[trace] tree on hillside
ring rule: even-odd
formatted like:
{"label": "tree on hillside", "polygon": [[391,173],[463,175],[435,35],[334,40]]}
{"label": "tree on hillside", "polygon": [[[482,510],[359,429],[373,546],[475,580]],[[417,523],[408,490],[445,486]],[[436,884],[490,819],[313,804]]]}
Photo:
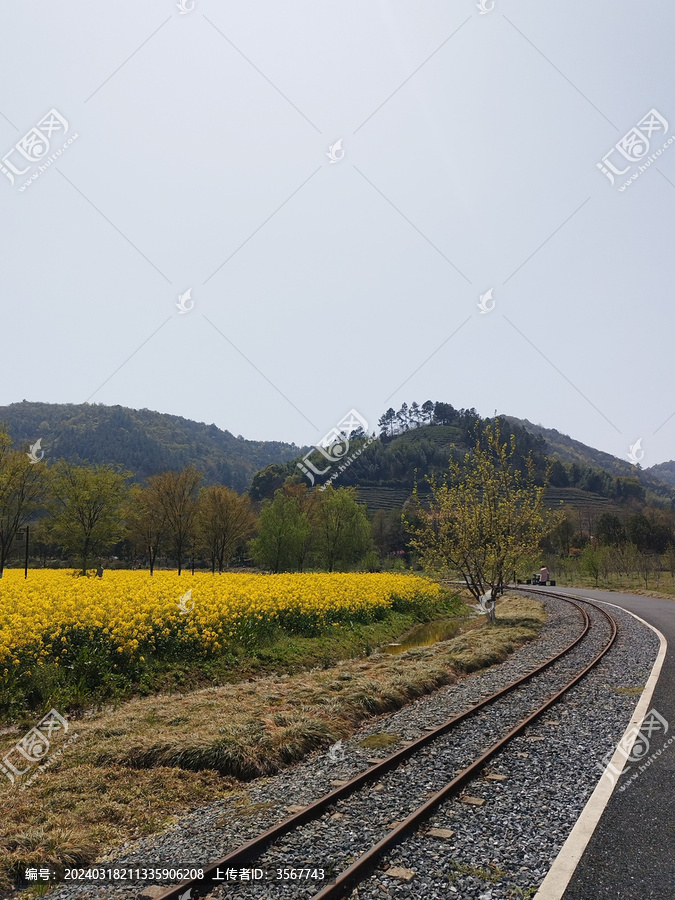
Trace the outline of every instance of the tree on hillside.
{"label": "tree on hillside", "polygon": [[637,478],[619,476],[614,479],[613,494],[619,501],[636,500],[643,503],[646,496],[646,491]]}
{"label": "tree on hillside", "polygon": [[381,437],[389,436],[393,436],[396,422],[396,413],[394,409],[390,407],[380,418],[378,421],[378,425],[381,430]]}
{"label": "tree on hillside", "polygon": [[267,500],[263,502],[258,522],[258,535],[251,541],[250,550],[256,563],[274,573],[302,569],[312,531],[312,527],[307,514],[303,509],[300,497],[289,493],[282,488],[276,490],[273,501]]}
{"label": "tree on hillside", "polygon": [[45,463],[32,463],[25,452],[13,450],[11,438],[5,431],[0,430],[0,577],[2,577],[5,564],[18,531],[26,526],[42,506],[48,494],[48,477]]}
{"label": "tree on hillside", "polygon": [[318,563],[331,572],[338,568],[343,568],[360,561],[372,546],[371,531],[365,508],[356,501],[356,488],[348,487],[336,489],[331,485],[326,490],[315,512],[317,555]]}
{"label": "tree on hillside", "polygon": [[651,552],[660,554],[665,552],[669,545],[673,544],[673,518],[670,511],[653,507],[646,507],[643,511],[648,520],[650,525],[650,529],[648,541],[648,548]]}
{"label": "tree on hillside", "polygon": [[396,414],[396,418],[400,432],[407,431],[410,426],[410,420],[408,406],[406,402],[404,402],[399,410]]}
{"label": "tree on hillside", "polygon": [[553,531],[551,535],[553,545],[561,550],[564,555],[568,557],[576,530],[575,526],[569,518],[565,517],[561,521]]}
{"label": "tree on hillside", "polygon": [[434,413],[435,405],[432,401],[428,400],[422,404],[421,411],[422,419],[425,425],[430,425],[433,419]]}
{"label": "tree on hillside", "polygon": [[569,478],[567,471],[562,463],[559,459],[555,458],[550,462],[551,472],[549,482],[552,486],[563,487],[569,486]]}
{"label": "tree on hillside", "polygon": [[167,525],[167,519],[165,510],[158,500],[157,492],[149,487],[141,487],[135,484],[131,489],[125,517],[129,533],[145,554],[147,554],[151,577],[154,573],[155,561],[158,553],[166,537]]}
{"label": "tree on hillside", "polygon": [[515,439],[502,443],[499,425],[497,421],[485,424],[473,451],[465,455],[463,466],[450,459],[449,471],[441,484],[432,478],[430,507],[426,509],[418,503],[415,522],[407,515],[412,535],[412,545],[419,553],[426,568],[441,573],[459,574],[476,600],[488,593],[492,604],[491,617],[494,621],[494,603],[511,573],[539,553],[540,542],[562,521],[563,512],[551,513],[544,508],[545,485],[537,485],[533,459],[528,459],[525,474],[514,465]]}
{"label": "tree on hillside", "polygon": [[631,517],[627,522],[626,531],[631,542],[635,544],[639,551],[643,551],[649,549],[650,542],[651,526],[649,521],[644,514],[638,514]]}
{"label": "tree on hillside", "polygon": [[401,516],[401,510],[397,509],[386,510],[379,509],[374,514],[371,521],[371,534],[381,561],[390,554],[402,555],[406,548],[407,542],[407,536],[403,527]]}
{"label": "tree on hillside", "polygon": [[443,425],[452,425],[458,419],[458,413],[452,405],[441,402],[436,402],[434,410],[434,424]]}
{"label": "tree on hillside", "polygon": [[196,524],[198,537],[201,545],[210,559],[212,574],[217,568],[220,573],[226,568],[234,554],[252,535],[255,524],[255,517],[252,510],[250,497],[246,494],[241,496],[235,491],[220,485],[213,485],[201,490],[199,495]]}
{"label": "tree on hillside", "polygon": [[271,464],[256,473],[253,477],[249,490],[249,494],[252,500],[256,501],[260,501],[273,498],[275,491],[279,489],[283,484],[287,475],[287,468],[278,464]]}
{"label": "tree on hillside", "polygon": [[188,550],[192,547],[195,536],[195,521],[197,513],[197,496],[202,474],[192,464],[179,471],[167,471],[148,478],[148,486],[153,506],[161,509],[165,518],[166,534],[168,543],[177,561],[178,575],[182,573],[182,561]]}
{"label": "tree on hillside", "polygon": [[104,552],[123,538],[125,529],[122,519],[122,509],[128,493],[127,480],[132,473],[122,472],[109,465],[77,466],[60,460],[50,470],[51,499],[48,508],[51,518],[49,529],[51,537],[79,559],[83,576],[90,560]]}
{"label": "tree on hillside", "polygon": [[623,525],[620,519],[615,515],[611,513],[603,513],[598,520],[595,535],[599,543],[603,545],[610,545],[615,546],[621,543],[625,540],[625,533]]}

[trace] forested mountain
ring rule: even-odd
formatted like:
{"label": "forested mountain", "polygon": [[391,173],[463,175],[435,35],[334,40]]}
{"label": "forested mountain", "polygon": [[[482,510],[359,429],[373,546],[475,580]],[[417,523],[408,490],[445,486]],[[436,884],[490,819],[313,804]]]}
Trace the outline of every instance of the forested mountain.
{"label": "forested mountain", "polygon": [[646,472],[666,483],[674,487],[675,487],[675,461],[671,460],[663,463],[657,464],[648,468]]}
{"label": "forested mountain", "polygon": [[549,456],[562,462],[603,471],[614,477],[637,479],[646,490],[658,495],[675,496],[663,486],[675,487],[675,462],[671,461],[644,469],[638,468],[627,460],[623,460],[605,452],[597,450],[555,430],[532,424],[528,420],[506,417],[509,422],[524,428],[531,434],[542,438],[547,446]]}
{"label": "forested mountain", "polygon": [[[16,446],[26,449],[39,438],[47,460],[64,458],[72,462],[112,463],[131,471],[136,481],[169,468],[177,470],[193,462],[205,475],[204,484],[221,483],[243,492],[250,487],[254,499],[270,496],[289,474],[303,478],[296,464],[308,449],[285,443],[245,440],[217,427],[158,412],[97,404],[49,404],[24,401],[0,408],[0,423],[5,422]],[[424,490],[424,476],[444,473],[450,456],[460,459],[473,445],[482,420],[474,409],[455,409],[451,404],[429,401],[386,411],[379,421],[380,435],[340,474],[338,485],[355,485],[367,489],[363,494],[376,498],[375,506],[401,505],[414,486],[415,476]],[[512,417],[502,417],[502,434],[514,433],[519,463],[531,452],[539,475],[543,476],[548,459],[553,461],[551,488],[581,498],[581,493],[621,504],[626,502],[668,504],[675,498],[675,463],[665,463],[643,470],[555,431]],[[366,442],[366,436],[352,436],[347,457]],[[386,492],[395,492],[397,500],[387,498]]]}
{"label": "forested mountain", "polygon": [[145,409],[141,410],[98,404],[52,404],[24,401],[0,408],[0,422],[6,424],[16,447],[27,448],[39,439],[47,460],[65,459],[72,462],[108,463],[117,464],[132,472],[136,481],[167,469],[179,469],[191,463],[204,472],[206,484],[220,483],[241,491],[247,488],[255,472],[273,463],[281,463],[302,454],[303,449],[294,444],[245,440],[215,426]]}
{"label": "forested mountain", "polygon": [[[456,409],[448,403],[426,401],[422,404],[403,404],[400,410],[389,409],[379,420],[380,434],[340,475],[340,484],[360,486],[362,497],[369,497],[369,504],[385,508],[402,505],[406,493],[412,491],[416,479],[424,491],[425,476],[440,475],[446,470],[449,456],[459,460],[474,446],[482,419],[474,409]],[[548,464],[552,466],[550,481],[551,494],[557,500],[571,498],[578,505],[595,497],[617,503],[670,505],[675,499],[675,489],[648,469],[644,470],[559,433],[512,417],[500,417],[502,437],[514,434],[516,446],[515,462],[522,468],[526,457],[532,455],[538,477],[542,480]],[[251,487],[252,496],[257,499],[267,496],[289,476],[299,474],[296,459],[256,474]],[[351,441],[354,450],[364,446],[365,438],[357,437]],[[354,452],[351,446],[347,456]]]}
{"label": "forested mountain", "polygon": [[597,450],[553,429],[534,424],[525,419],[506,416],[507,421],[519,425],[532,434],[543,438],[549,450],[550,455],[554,456],[564,462],[596,467],[601,468],[613,475],[622,476],[629,476],[635,474],[635,467],[627,460],[623,460],[605,452]]}

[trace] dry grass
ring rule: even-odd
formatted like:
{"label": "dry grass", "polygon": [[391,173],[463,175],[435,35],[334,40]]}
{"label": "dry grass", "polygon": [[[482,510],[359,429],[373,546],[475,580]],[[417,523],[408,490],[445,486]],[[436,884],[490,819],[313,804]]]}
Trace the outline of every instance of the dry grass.
{"label": "dry grass", "polygon": [[649,583],[656,586],[646,589],[644,585],[644,578],[634,575],[629,578],[612,578],[604,579],[600,576],[597,586],[594,578],[576,573],[564,576],[564,585],[559,582],[558,586],[564,590],[564,586],[585,589],[634,594],[662,599],[675,600],[675,579],[671,579],[665,572],[660,579],[651,578]]}
{"label": "dry grass", "polygon": [[636,696],[641,695],[644,691],[646,685],[642,684],[644,685],[640,685],[629,687],[618,687],[610,686],[611,689],[620,694],[631,696]]}
{"label": "dry grass", "polygon": [[636,594],[642,596],[663,599],[675,600],[675,590],[672,590],[668,593],[658,590],[647,590],[643,587],[610,586],[600,585],[598,589],[614,592]]}
{"label": "dry grass", "polygon": [[[0,887],[9,885],[25,866],[51,861],[53,867],[92,861],[98,854],[125,841],[161,830],[176,816],[212,800],[228,796],[236,799],[242,789],[238,781],[275,773],[306,754],[352,734],[367,718],[400,708],[409,701],[457,680],[460,675],[504,660],[519,645],[534,638],[544,618],[542,605],[531,599],[514,594],[498,602],[498,627],[484,626],[482,618],[473,621],[468,631],[436,646],[414,649],[398,656],[378,654],[291,676],[269,677],[189,693],[131,700],[116,710],[105,711],[76,722],[78,737],[54,766],[46,770],[23,792],[5,785],[0,791]],[[21,734],[1,735],[0,756],[5,753]]]}
{"label": "dry grass", "polygon": [[48,866],[58,870],[69,864],[83,865],[95,859],[104,848],[120,844],[127,840],[159,831],[169,823],[177,812],[183,812],[231,793],[237,786],[231,779],[224,779],[213,772],[194,773],[176,768],[158,768],[135,772],[116,766],[97,767],[79,759],[64,758],[59,768],[53,767],[23,792],[3,789],[0,798],[2,821],[0,825],[0,887],[6,888],[20,877],[28,866]]}
{"label": "dry grass", "polygon": [[543,624],[546,620],[546,613],[544,605],[538,602],[533,604],[529,596],[513,592],[505,594],[497,603],[498,623],[501,625],[505,623],[509,624],[514,622],[521,625],[528,622]]}

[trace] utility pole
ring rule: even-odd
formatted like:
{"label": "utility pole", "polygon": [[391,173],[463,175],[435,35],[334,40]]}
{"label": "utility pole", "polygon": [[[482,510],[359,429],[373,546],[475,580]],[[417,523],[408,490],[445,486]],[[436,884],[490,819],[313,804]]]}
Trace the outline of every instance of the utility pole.
{"label": "utility pole", "polygon": [[17,530],[17,535],[21,535],[22,539],[25,540],[24,557],[24,578],[27,578],[28,570],[29,548],[29,540],[30,528],[28,524],[26,526]]}

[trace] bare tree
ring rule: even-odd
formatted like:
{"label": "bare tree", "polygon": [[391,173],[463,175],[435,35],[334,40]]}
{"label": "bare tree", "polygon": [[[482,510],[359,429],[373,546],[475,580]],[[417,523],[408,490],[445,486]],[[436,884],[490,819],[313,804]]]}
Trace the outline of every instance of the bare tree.
{"label": "bare tree", "polygon": [[655,572],[655,560],[653,555],[646,551],[637,553],[637,571],[643,579],[645,584],[645,589],[648,589],[650,576]]}
{"label": "bare tree", "polygon": [[142,487],[136,485],[131,488],[130,498],[126,515],[126,520],[129,531],[134,540],[147,556],[149,561],[150,575],[154,574],[155,563],[159,550],[166,539],[167,523],[167,517],[164,507],[159,501],[157,491],[148,486]]}
{"label": "bare tree", "polygon": [[249,495],[238,495],[236,491],[221,485],[213,485],[202,489],[199,495],[197,518],[196,523],[200,544],[207,553],[211,562],[212,574],[217,568],[220,573],[226,568],[235,552],[253,533],[255,520]]}
{"label": "bare tree", "polygon": [[195,521],[197,513],[197,497],[199,485],[203,476],[194,466],[190,465],[179,472],[168,471],[149,477],[147,489],[153,508],[161,509],[164,517],[167,541],[177,560],[178,575],[182,573],[182,561],[195,536]]}

